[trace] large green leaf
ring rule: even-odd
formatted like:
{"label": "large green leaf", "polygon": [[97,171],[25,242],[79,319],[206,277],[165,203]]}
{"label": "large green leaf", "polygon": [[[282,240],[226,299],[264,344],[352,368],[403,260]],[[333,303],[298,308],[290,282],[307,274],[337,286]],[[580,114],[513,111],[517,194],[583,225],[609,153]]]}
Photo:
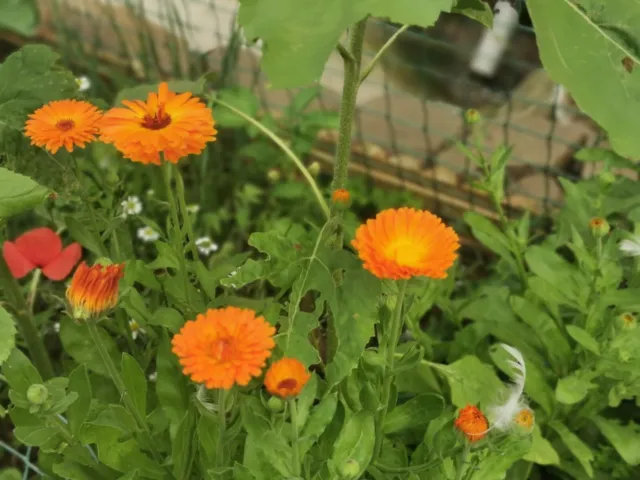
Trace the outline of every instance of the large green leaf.
{"label": "large green leaf", "polygon": [[536,424],[532,433],[532,443],[530,451],[524,456],[524,460],[542,465],[548,465],[553,464],[557,465],[561,462],[558,454],[549,441],[543,437],[540,431],[540,427]]}
{"label": "large green leaf", "polygon": [[32,208],[43,202],[50,195],[50,190],[40,185],[28,177],[11,171],[5,168],[0,168],[0,185],[2,185],[0,192],[0,219],[4,219],[23,212]]}
{"label": "large green leaf", "polygon": [[0,307],[0,331],[2,334],[0,337],[0,367],[9,356],[15,345],[15,340],[16,330],[13,318],[11,316],[4,308]]}
{"label": "large green leaf", "polygon": [[14,32],[24,36],[31,36],[35,33],[38,21],[38,12],[35,0],[3,0],[1,5],[2,13],[0,16],[0,30],[6,30]]}
{"label": "large green leaf", "polygon": [[625,156],[640,157],[640,140],[635,127],[640,121],[640,55],[637,41],[640,36],[640,4],[634,0],[599,1],[587,0],[528,0],[527,7],[532,19],[543,65],[555,81],[567,87],[579,107],[594,119],[608,132],[615,150]]}
{"label": "large green leaf", "polygon": [[[83,324],[78,324],[69,318],[65,318],[61,321],[60,338],[66,352],[79,364],[85,364],[87,368],[105,377],[109,377],[109,373],[100,354],[96,349],[88,333],[87,326]],[[118,350],[114,340],[102,327],[98,327],[99,334],[103,345],[110,355],[114,363],[118,363]]]}
{"label": "large green leaf", "polygon": [[369,14],[380,17],[387,17],[396,22],[414,24],[426,27],[434,24],[442,10],[450,10],[453,0],[432,0],[428,2],[417,2],[413,0],[398,0],[391,2],[387,0],[328,0],[321,2],[314,0],[240,0],[239,22],[245,28],[245,32],[249,39],[262,38],[266,45],[263,62],[264,69],[273,85],[278,88],[285,88],[306,85],[318,80],[321,76],[328,58],[346,29]]}
{"label": "large green leaf", "polygon": [[451,390],[451,402],[457,407],[463,407],[468,404],[478,404],[487,405],[497,399],[502,392],[504,387],[492,367],[484,363],[475,356],[468,355],[447,366],[441,366],[437,369],[445,375],[449,383]]}
{"label": "large green leaf", "polygon": [[621,424],[614,420],[604,418],[596,415],[593,420],[602,433],[611,443],[625,461],[631,465],[636,465],[640,464],[640,425],[632,422],[626,425]]}
{"label": "large green leaf", "polygon": [[361,411],[350,418],[344,425],[335,443],[333,456],[331,460],[338,468],[348,461],[355,461],[354,463],[360,467],[360,471],[351,478],[359,478],[371,460],[373,454],[375,439],[375,432],[374,417],[372,413],[365,411]]}
{"label": "large green leaf", "polygon": [[487,3],[482,0],[454,0],[454,5],[452,9],[452,13],[459,13],[465,15],[482,23],[491,29],[493,22],[493,13],[491,8],[488,3]]}
{"label": "large green leaf", "polygon": [[562,441],[580,463],[589,477],[593,478],[593,469],[591,463],[594,458],[592,451],[582,440],[565,425],[556,421],[552,421],[549,425],[559,436]]}

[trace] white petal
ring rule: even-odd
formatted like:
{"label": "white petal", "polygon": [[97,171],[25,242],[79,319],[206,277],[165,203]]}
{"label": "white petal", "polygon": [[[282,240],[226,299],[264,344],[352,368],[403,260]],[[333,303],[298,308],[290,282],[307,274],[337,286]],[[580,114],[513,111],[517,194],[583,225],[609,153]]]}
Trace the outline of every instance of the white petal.
{"label": "white petal", "polygon": [[637,235],[633,239],[620,241],[619,248],[621,252],[629,256],[640,256],[640,239]]}

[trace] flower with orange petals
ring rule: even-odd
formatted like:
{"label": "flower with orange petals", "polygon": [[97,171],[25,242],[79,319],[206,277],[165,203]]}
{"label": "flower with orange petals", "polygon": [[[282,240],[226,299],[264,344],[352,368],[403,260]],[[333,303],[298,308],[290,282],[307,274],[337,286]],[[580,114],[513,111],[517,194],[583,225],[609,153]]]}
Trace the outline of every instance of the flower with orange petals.
{"label": "flower with orange petals", "polygon": [[332,196],[332,200],[334,204],[339,204],[346,205],[349,203],[350,199],[350,195],[349,191],[343,188],[341,188],[333,191]]}
{"label": "flower with orange petals", "polygon": [[534,426],[535,420],[535,416],[533,411],[529,408],[522,408],[517,414],[514,419],[514,425],[518,427],[525,432],[531,432]]}
{"label": "flower with orange petals", "polygon": [[177,94],[169,90],[166,82],[160,84],[158,93],[150,92],[146,102],[137,100],[121,102],[128,108],[113,108],[104,114],[100,127],[100,139],[107,143],[111,143],[127,158],[135,162],[160,165],[160,153],[169,162],[176,163],[182,158],[190,154],[199,154],[205,147],[207,142],[214,141],[216,132],[211,110],[197,98],[188,92]]}
{"label": "flower with orange petals", "polygon": [[378,213],[375,219],[371,219],[359,227],[352,242],[367,270],[381,279],[408,279],[418,275],[433,278],[446,278],[448,269],[452,266],[457,256],[456,251],[459,247],[459,239],[454,230],[444,224],[440,218],[427,211],[404,207],[399,209],[388,209]]}
{"label": "flower with orange petals", "polygon": [[477,442],[483,438],[488,430],[488,423],[486,418],[479,408],[472,405],[468,405],[461,409],[457,418],[454,423],[455,427],[463,433],[471,443]]}
{"label": "flower with orange petals", "polygon": [[178,356],[185,375],[189,375],[194,382],[203,383],[210,389],[220,388],[228,390],[235,384],[247,385],[252,378],[260,374],[275,345],[273,338],[276,330],[261,316],[257,316],[253,310],[230,306],[225,308],[210,309],[204,314],[199,314],[195,320],[188,321],[172,339],[172,351]]}
{"label": "flower with orange petals", "polygon": [[271,364],[265,376],[264,384],[270,393],[279,397],[285,399],[299,395],[303,388],[311,377],[310,373],[300,361],[294,358],[289,358],[285,357]]}
{"label": "flower with orange petals", "polygon": [[93,105],[85,101],[69,100],[60,100],[48,103],[30,115],[26,123],[25,133],[31,140],[31,144],[44,148],[54,154],[63,146],[70,153],[75,146],[82,148],[88,143],[94,141],[99,131],[99,123],[103,113]]}
{"label": "flower with orange petals", "polygon": [[119,288],[119,281],[124,275],[124,264],[104,265],[98,264],[88,267],[86,263],[82,262],[75,271],[70,285],[67,290],[66,295],[73,312],[74,319],[85,320],[96,316],[115,306],[118,300]]}

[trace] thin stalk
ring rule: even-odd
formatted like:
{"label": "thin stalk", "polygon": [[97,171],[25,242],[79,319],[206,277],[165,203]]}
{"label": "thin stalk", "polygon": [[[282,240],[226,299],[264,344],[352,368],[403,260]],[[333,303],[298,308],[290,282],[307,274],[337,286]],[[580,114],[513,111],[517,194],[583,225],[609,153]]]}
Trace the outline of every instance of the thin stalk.
{"label": "thin stalk", "polygon": [[384,374],[382,395],[381,397],[382,409],[379,413],[376,420],[376,434],[373,460],[374,462],[378,459],[381,452],[384,434],[383,433],[383,428],[387,413],[393,379],[392,373],[395,359],[395,349],[399,340],[403,323],[402,320],[402,314],[403,304],[406,292],[407,280],[402,280],[397,283],[399,289],[394,312],[389,330],[385,329],[383,333],[387,338],[378,339],[382,349],[382,353],[386,358],[386,362]]}
{"label": "thin stalk", "polygon": [[184,279],[185,289],[185,298],[188,305],[191,305],[190,292],[190,286],[185,257],[184,258],[182,240],[184,238],[178,215],[178,206],[173,191],[171,183],[172,174],[173,170],[170,162],[163,161],[162,170],[167,198],[169,202],[174,232],[170,237],[174,246],[178,251],[178,255],[179,266]]}
{"label": "thin stalk", "polygon": [[216,447],[216,467],[223,467],[225,463],[224,458],[224,439],[226,431],[226,390],[220,388],[218,391],[218,441]]}
{"label": "thin stalk", "polygon": [[34,273],[30,284],[27,298],[27,302],[29,315],[33,315],[34,304],[36,295],[37,295],[37,291],[42,274],[42,272],[39,268]]}
{"label": "thin stalk", "polygon": [[464,470],[470,450],[470,443],[467,442],[458,463],[457,468],[456,480],[462,480],[463,478]]}
{"label": "thin stalk", "polygon": [[184,182],[180,171],[175,164],[173,167],[177,186],[177,195],[184,224],[186,228],[189,243],[194,261],[198,260],[199,256],[193,232],[193,228],[190,214],[187,210],[187,206],[185,196]]}
{"label": "thin stalk", "polygon": [[311,188],[316,198],[318,203],[328,220],[330,211],[328,206],[313,177],[300,159],[284,142],[281,138],[272,131],[257,120],[246,114],[240,110],[225,102],[212,96],[214,102],[228,109],[257,128],[275,143],[295,165],[304,177]]}
{"label": "thin stalk", "polygon": [[293,439],[292,444],[292,449],[293,453],[292,458],[292,473],[294,477],[298,478],[301,474],[301,468],[299,447],[297,413],[297,409],[296,400],[293,398],[289,400],[290,413],[292,428]]}
{"label": "thin stalk", "polygon": [[4,286],[4,291],[10,302],[15,309],[15,313],[14,317],[21,335],[25,342],[31,358],[36,368],[45,381],[54,377],[54,369],[43,341],[30,313],[30,309],[24,297],[16,280],[12,275],[3,257],[0,255],[0,282]]}
{"label": "thin stalk", "polygon": [[[360,72],[367,17],[351,27],[349,34],[349,52],[352,58],[344,60],[344,70],[343,89],[339,115],[340,119],[338,144],[335,159],[333,182],[331,187],[332,191],[345,187],[346,183],[348,165],[351,153],[352,134],[356,105],[357,95],[360,83]],[[335,216],[337,212],[333,207],[331,213]]]}
{"label": "thin stalk", "polygon": [[363,70],[360,76],[359,84],[362,84],[370,74],[377,63],[384,54],[401,34],[409,28],[409,25],[407,24],[398,29],[385,43],[375,55],[369,63]]}
{"label": "thin stalk", "polygon": [[170,474],[170,478],[174,478],[167,466],[163,465],[162,458],[154,442],[149,428],[145,420],[140,414],[128,393],[125,385],[117,368],[102,342],[97,327],[96,321],[90,320],[86,322],[94,347],[99,353],[104,365],[124,402],[126,408],[133,417],[144,435],[147,444],[156,462],[167,470]]}

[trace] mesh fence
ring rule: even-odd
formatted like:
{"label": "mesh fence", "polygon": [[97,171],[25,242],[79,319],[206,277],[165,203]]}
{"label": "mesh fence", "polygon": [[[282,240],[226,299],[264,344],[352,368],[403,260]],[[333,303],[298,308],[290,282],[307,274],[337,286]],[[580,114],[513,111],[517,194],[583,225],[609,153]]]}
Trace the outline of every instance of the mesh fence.
{"label": "mesh fence", "polygon": [[[576,179],[590,174],[572,156],[581,147],[601,144],[604,137],[596,125],[574,108],[570,97],[548,77],[541,65],[533,32],[523,10],[519,30],[514,34],[495,76],[489,79],[469,75],[469,62],[485,27],[459,15],[443,15],[433,29],[410,29],[402,33],[369,78],[363,84],[359,96],[352,170],[388,185],[407,189],[421,196],[442,214],[472,208],[491,216],[490,201],[469,186],[477,172],[454,144],[470,140],[463,116],[465,108],[477,108],[485,117],[486,152],[505,142],[514,146],[507,176],[508,205],[542,213],[561,200],[558,176]],[[288,105],[296,91],[272,90],[260,69],[261,46],[247,44],[236,27],[237,0],[37,0],[40,19],[36,37],[56,45],[71,68],[85,70],[101,88],[114,90],[141,80],[168,78],[195,78],[209,71],[234,73],[233,82],[254,89],[265,110],[280,110]],[[342,83],[342,61],[337,53],[330,58],[321,81],[321,94],[310,108],[337,110]],[[400,26],[371,20],[367,28],[366,53],[368,59]],[[323,131],[314,154],[329,167],[336,136],[335,132]]]}

